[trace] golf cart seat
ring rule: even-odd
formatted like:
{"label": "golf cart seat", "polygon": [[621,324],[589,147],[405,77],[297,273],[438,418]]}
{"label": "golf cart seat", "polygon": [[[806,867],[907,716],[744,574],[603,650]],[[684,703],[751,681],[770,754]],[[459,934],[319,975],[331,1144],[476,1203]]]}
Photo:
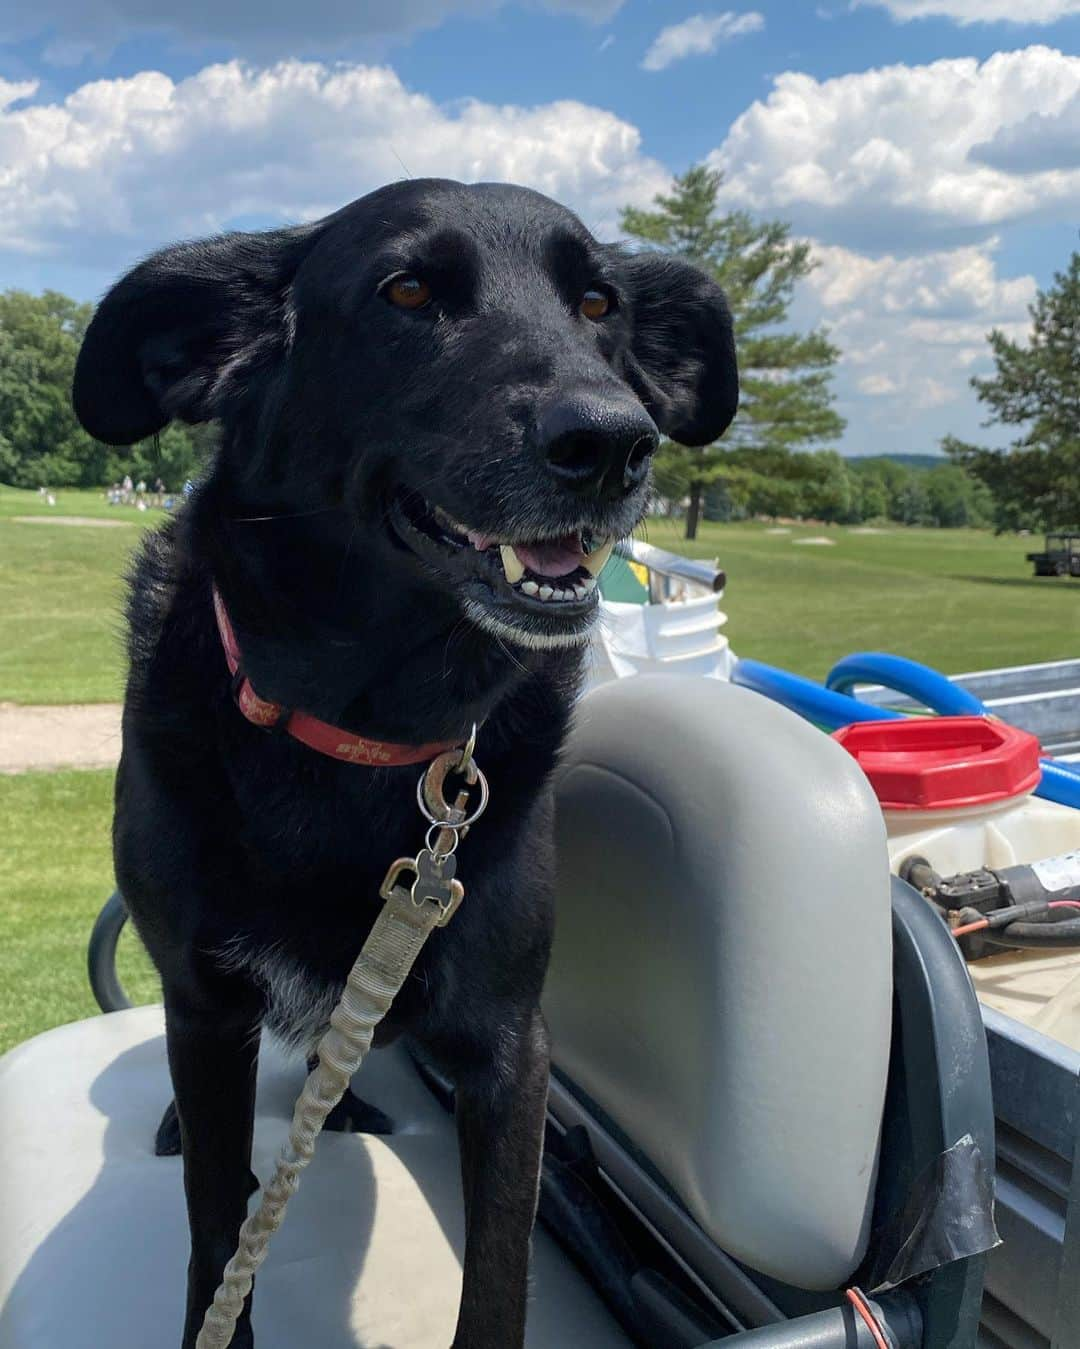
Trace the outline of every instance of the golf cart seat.
{"label": "golf cart seat", "polygon": [[[0,1227],[0,1346],[13,1349],[177,1349],[183,1317],[187,1230],[179,1159],[154,1156],[154,1132],[170,1093],[161,1008],[131,1009],[53,1030],[10,1053],[0,1066],[0,1105],[4,1157]],[[253,1318],[258,1349],[444,1349],[451,1337],[460,1289],[463,1220],[454,1124],[401,1050],[374,1054],[363,1069],[364,1089],[396,1122],[391,1137],[325,1134],[259,1278]],[[565,1316],[596,1349],[621,1349],[628,1344],[597,1297],[549,1235],[540,1233],[534,1251],[535,1301],[528,1345],[548,1349],[566,1345],[559,1326]],[[303,1065],[265,1044],[261,1053],[253,1168],[262,1179],[272,1173],[304,1074]]]}
{"label": "golf cart seat", "polygon": [[[606,685],[586,697],[558,781],[559,928],[545,1004],[556,1046],[527,1345],[691,1349],[724,1338],[741,1349],[873,1349],[872,1333],[843,1298],[846,1284],[861,1283],[893,1349],[971,1349],[990,1221],[992,1130],[985,1042],[967,974],[947,932],[919,896],[888,877],[881,814],[855,762],[820,732],[764,698],[717,681],[648,676]],[[153,1132],[169,1092],[159,1009],[127,1010],[45,1033],[0,1060],[0,1348],[5,1349],[147,1349],[178,1344],[187,1242],[178,1160],[153,1156]],[[396,1121],[390,1137],[324,1135],[258,1281],[254,1318],[258,1348],[445,1349],[460,1287],[461,1200],[448,1086],[397,1046],[370,1056],[357,1089]],[[304,1069],[263,1046],[253,1168],[265,1178],[280,1145]]]}

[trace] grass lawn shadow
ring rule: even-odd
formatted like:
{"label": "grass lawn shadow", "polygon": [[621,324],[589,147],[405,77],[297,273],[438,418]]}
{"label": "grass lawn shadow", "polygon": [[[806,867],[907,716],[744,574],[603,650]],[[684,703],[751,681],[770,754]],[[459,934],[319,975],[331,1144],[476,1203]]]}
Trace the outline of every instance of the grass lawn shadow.
{"label": "grass lawn shadow", "polygon": [[[1056,583],[1061,583],[1075,578],[1033,577],[1008,577],[968,574],[950,574],[948,579],[967,583],[1025,589],[1035,589],[1047,591]],[[1080,599],[1080,585],[1076,585],[1077,595]]]}

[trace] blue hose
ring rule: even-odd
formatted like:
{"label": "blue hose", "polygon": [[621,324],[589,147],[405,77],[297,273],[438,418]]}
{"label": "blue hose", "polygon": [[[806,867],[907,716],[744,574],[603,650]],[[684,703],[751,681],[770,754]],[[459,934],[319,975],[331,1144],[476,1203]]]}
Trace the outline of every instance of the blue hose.
{"label": "blue hose", "polygon": [[954,684],[938,672],[914,661],[887,652],[852,653],[836,664],[826,679],[826,689],[847,693],[857,684],[881,684],[909,697],[941,715],[960,716],[970,715],[983,716],[988,714],[981,701],[972,694]]}
{"label": "blue hose", "polygon": [[[808,679],[754,660],[743,659],[738,661],[731,675],[732,682],[760,693],[800,714],[807,719],[830,730],[859,721],[898,719],[901,713],[861,702],[846,693],[822,686]],[[1041,781],[1034,794],[1038,797],[1080,810],[1080,776],[1070,767],[1052,760],[1043,760]],[[850,684],[860,682],[882,682],[879,654],[868,667],[864,662],[856,667],[861,671],[877,671],[868,679],[865,673],[854,674],[846,668],[840,678]],[[932,693],[936,701],[941,696],[940,686],[920,677],[916,685],[899,690],[932,705],[925,693]],[[969,702],[947,715],[986,715],[983,705],[976,700],[973,711]],[[888,657],[906,667],[918,666],[899,657]],[[849,664],[844,660],[833,670],[831,678]],[[944,677],[926,669],[924,673],[944,682]],[[869,656],[852,656],[849,661],[865,662]],[[906,680],[913,674],[910,668],[902,672]],[[911,692],[916,686],[923,692]]]}
{"label": "blue hose", "polygon": [[1080,810],[1080,775],[1073,767],[1051,759],[1042,760],[1042,778],[1039,786],[1035,791],[1035,795]]}
{"label": "blue hose", "polygon": [[737,662],[731,677],[732,682],[754,690],[782,704],[818,725],[833,730],[857,721],[895,719],[900,715],[894,711],[860,702],[844,693],[831,691],[808,679],[751,659],[742,659]]}

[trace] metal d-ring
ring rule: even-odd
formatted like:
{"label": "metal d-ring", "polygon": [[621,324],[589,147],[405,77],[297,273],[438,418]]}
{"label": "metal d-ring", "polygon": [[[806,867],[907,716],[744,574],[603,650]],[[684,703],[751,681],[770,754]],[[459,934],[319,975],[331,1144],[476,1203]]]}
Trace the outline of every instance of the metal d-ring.
{"label": "metal d-ring", "polygon": [[[430,823],[425,838],[425,848],[438,860],[446,859],[455,852],[460,841],[460,834],[457,826],[444,823]],[[443,842],[444,833],[450,836],[447,841]]]}
{"label": "metal d-ring", "polygon": [[460,769],[464,770],[472,759],[476,746],[478,734],[478,729],[477,724],[474,720],[472,724],[471,732],[462,750],[459,765]]}
{"label": "metal d-ring", "polygon": [[[459,820],[452,821],[448,818],[439,818],[432,811],[426,799],[425,790],[428,774],[428,769],[419,777],[416,794],[418,806],[423,816],[431,823],[457,830],[466,828],[480,818],[486,809],[489,801],[489,787],[486,777],[473,760],[469,760],[475,776],[472,781],[466,780],[469,786],[478,785],[480,789],[480,799],[472,813]],[[438,786],[441,797],[442,782],[439,780]],[[450,807],[444,802],[445,808],[449,811]]]}

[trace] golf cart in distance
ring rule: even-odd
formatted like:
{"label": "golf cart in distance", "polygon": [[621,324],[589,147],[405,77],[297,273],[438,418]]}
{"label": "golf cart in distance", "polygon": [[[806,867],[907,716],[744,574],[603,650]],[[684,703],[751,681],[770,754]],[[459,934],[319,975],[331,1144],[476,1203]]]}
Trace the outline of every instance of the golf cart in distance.
{"label": "golf cart in distance", "polygon": [[1080,532],[1054,532],[1046,534],[1044,551],[1026,554],[1026,559],[1034,564],[1034,575],[1063,577],[1067,575],[1080,578]]}

